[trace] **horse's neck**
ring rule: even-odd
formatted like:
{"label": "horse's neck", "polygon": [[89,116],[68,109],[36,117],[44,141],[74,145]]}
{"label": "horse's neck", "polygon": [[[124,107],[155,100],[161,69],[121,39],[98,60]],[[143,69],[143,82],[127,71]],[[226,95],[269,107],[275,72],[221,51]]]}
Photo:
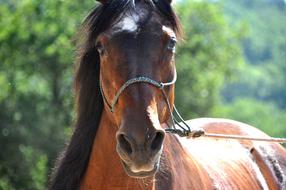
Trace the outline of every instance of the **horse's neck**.
{"label": "horse's neck", "polygon": [[[157,178],[159,189],[171,189],[169,190],[178,189],[213,189],[212,183],[206,170],[202,167],[200,163],[193,159],[191,155],[186,152],[176,137],[171,135],[167,135],[164,144],[164,150],[161,167],[162,172],[158,172]],[[164,184],[169,184],[167,185],[164,188]],[[162,184],[160,182],[162,178]]]}
{"label": "horse's neck", "polygon": [[186,154],[178,141],[172,136],[168,136],[165,141],[163,155],[161,159],[160,170],[156,176],[156,181],[154,178],[146,179],[135,179],[128,176],[122,167],[120,159],[116,151],[116,140],[115,136],[117,128],[109,120],[104,110],[103,112],[100,124],[93,146],[90,159],[87,168],[86,172],[81,184],[81,190],[114,189],[142,189],[146,190],[157,189],[165,189],[163,190],[172,189],[207,189],[209,183],[207,180],[208,176],[195,161]]}
{"label": "horse's neck", "polygon": [[81,190],[114,189],[153,189],[153,179],[142,180],[130,178],[125,172],[121,164],[120,159],[116,152],[116,140],[115,136],[117,128],[109,120],[104,110],[103,112],[100,124],[93,146],[90,159],[87,168],[85,175],[81,184]]}

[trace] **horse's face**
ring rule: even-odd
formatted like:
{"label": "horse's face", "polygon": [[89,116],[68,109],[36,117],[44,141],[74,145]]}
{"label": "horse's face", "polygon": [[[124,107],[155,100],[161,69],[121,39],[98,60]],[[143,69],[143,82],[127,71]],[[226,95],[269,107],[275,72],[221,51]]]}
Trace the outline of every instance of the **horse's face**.
{"label": "horse's face", "polygon": [[[168,82],[173,79],[175,70],[174,60],[175,40],[175,34],[171,28],[169,22],[155,9],[150,12],[151,7],[144,2],[138,4],[118,18],[109,29],[99,35],[97,39],[97,49],[100,55],[101,72],[100,77],[102,89],[106,100],[110,103],[122,85],[129,79],[141,76],[147,77],[159,82]],[[165,133],[162,127],[169,117],[167,105],[160,89],[147,83],[134,83],[126,88],[120,96],[116,105],[113,113],[111,113],[107,104],[104,104],[110,118],[118,128],[116,135],[117,143],[116,149],[122,161],[125,171],[132,177],[145,177],[153,175],[158,169]],[[174,86],[164,88],[171,105],[173,104]]]}

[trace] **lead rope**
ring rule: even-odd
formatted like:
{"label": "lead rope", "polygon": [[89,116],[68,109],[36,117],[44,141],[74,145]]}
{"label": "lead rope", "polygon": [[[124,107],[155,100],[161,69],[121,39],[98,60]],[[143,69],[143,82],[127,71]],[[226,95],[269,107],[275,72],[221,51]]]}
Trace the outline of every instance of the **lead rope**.
{"label": "lead rope", "polygon": [[[271,137],[265,138],[254,137],[238,135],[231,135],[219,134],[209,133],[205,132],[202,128],[195,129],[191,129],[191,128],[181,116],[178,111],[176,107],[174,105],[174,111],[179,118],[181,122],[177,121],[174,116],[171,110],[171,108],[168,104],[168,109],[171,116],[171,121],[172,119],[173,126],[175,126],[174,123],[178,125],[182,130],[180,130],[174,127],[172,128],[168,125],[169,128],[164,130],[168,133],[176,134],[180,136],[180,137],[195,138],[201,137],[201,136],[210,138],[223,139],[243,140],[259,141],[270,142],[275,142],[283,144],[286,143],[286,138],[275,138]],[[181,125],[184,124],[187,129],[186,129]]]}
{"label": "lead rope", "polygon": [[[201,128],[197,129],[192,129],[185,121],[179,113],[174,104],[174,112],[180,121],[177,120],[173,113],[167,96],[165,92],[164,88],[161,88],[162,93],[166,102],[170,117],[171,118],[172,126],[170,126],[167,122],[168,128],[169,129],[165,129],[166,133],[170,133],[179,135],[181,137],[199,137],[205,134],[205,131],[202,129]],[[181,128],[181,129],[176,128],[176,125]]]}
{"label": "lead rope", "polygon": [[[168,129],[164,129],[167,133],[176,134],[180,136],[181,137],[193,138],[197,138],[202,136],[210,138],[230,139],[243,140],[260,141],[273,142],[282,143],[286,143],[286,138],[275,138],[271,137],[267,138],[259,138],[247,136],[235,135],[215,134],[205,132],[203,128],[192,129],[186,122],[182,117],[178,111],[175,105],[174,106],[174,112],[180,121],[177,120],[173,113],[167,96],[164,89],[164,86],[162,86],[161,90],[167,105],[172,124],[172,126],[168,124]],[[176,125],[181,128],[182,129],[177,129]]]}
{"label": "lead rope", "polygon": [[[174,112],[180,120],[180,122],[174,117],[170,104],[168,100],[165,92],[163,88],[162,90],[163,94],[167,103],[168,110],[172,120],[173,128],[168,125],[169,128],[164,130],[168,133],[180,135],[180,137],[195,138],[197,138],[202,136],[210,138],[223,139],[243,140],[260,141],[269,142],[273,142],[282,143],[280,144],[286,143],[286,138],[275,138],[271,137],[265,138],[260,138],[247,136],[237,135],[236,135],[214,134],[205,132],[202,128],[194,129],[191,128],[182,117],[179,113],[175,105],[174,108]],[[177,129],[175,126],[176,123],[182,130]]]}

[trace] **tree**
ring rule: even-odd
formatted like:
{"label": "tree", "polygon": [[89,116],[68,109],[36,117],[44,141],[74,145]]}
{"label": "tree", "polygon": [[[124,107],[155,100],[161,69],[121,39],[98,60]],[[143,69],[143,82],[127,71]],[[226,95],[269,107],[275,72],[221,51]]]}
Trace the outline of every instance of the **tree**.
{"label": "tree", "polygon": [[285,126],[286,118],[286,112],[281,111],[274,103],[268,102],[264,102],[253,99],[247,98],[237,98],[235,101],[229,104],[223,105],[218,106],[213,109],[213,115],[219,117],[223,117],[232,119],[247,123],[253,126],[259,127],[263,131],[268,134],[273,136],[280,137],[286,136]]}
{"label": "tree", "polygon": [[286,22],[285,18],[286,14],[286,3],[282,0],[254,0],[250,1],[244,0],[242,1],[225,1],[225,12],[233,26],[239,22],[244,22],[248,27],[248,33],[241,42],[245,59],[247,64],[241,71],[239,80],[228,84],[223,92],[226,101],[230,102],[241,96],[248,98],[256,98],[263,101],[274,101],[279,108],[286,109],[286,68],[285,64],[286,56]]}
{"label": "tree", "polygon": [[210,111],[219,101],[220,90],[224,81],[229,79],[229,78],[243,62],[239,42],[244,31],[240,28],[231,28],[224,18],[220,3],[210,3],[202,1],[181,1],[176,7],[180,17],[185,33],[185,39],[179,47],[177,53],[176,58],[178,74],[178,80],[176,84],[176,105],[186,118],[189,118],[208,115]]}
{"label": "tree", "polygon": [[22,1],[10,0],[0,2],[0,61],[1,59],[0,70],[0,146],[1,150],[6,150],[0,153],[0,189],[15,189],[19,190],[24,189],[44,189],[47,180],[48,170],[52,165],[58,152],[63,148],[58,145],[63,145],[72,124],[72,77],[71,77],[75,46],[72,39],[80,25],[81,20],[89,9],[92,7],[93,2],[72,1],[24,0]]}
{"label": "tree", "polygon": [[242,22],[247,26],[248,31],[244,38],[241,42],[244,58],[247,64],[242,67],[238,75],[237,80],[226,83],[222,91],[223,99],[222,104],[214,109],[213,115],[223,117],[227,117],[249,123],[273,136],[286,137],[286,130],[283,124],[286,118],[285,112],[286,104],[286,68],[285,64],[286,56],[286,23],[285,16],[286,3],[282,0],[254,0],[250,1],[244,0],[239,1],[224,1],[224,11],[231,25],[234,26]]}

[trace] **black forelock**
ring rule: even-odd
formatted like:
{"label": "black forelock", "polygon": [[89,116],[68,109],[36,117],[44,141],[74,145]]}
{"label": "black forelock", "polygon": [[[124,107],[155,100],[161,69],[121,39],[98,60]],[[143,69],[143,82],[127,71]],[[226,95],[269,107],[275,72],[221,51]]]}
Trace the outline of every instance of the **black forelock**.
{"label": "black forelock", "polygon": [[[129,10],[134,8],[135,4],[140,1],[144,1],[150,4],[150,8],[154,8],[151,6],[154,5],[165,18],[170,22],[172,27],[176,34],[180,37],[181,31],[180,24],[177,17],[168,1],[169,0],[115,0],[111,0],[106,3],[107,4],[96,6],[86,18],[84,22],[84,26],[88,31],[88,41],[92,47],[95,43],[96,38],[97,39],[98,35],[109,28],[113,23],[116,20],[124,13]],[[140,21],[140,25],[144,25],[144,21]]]}

